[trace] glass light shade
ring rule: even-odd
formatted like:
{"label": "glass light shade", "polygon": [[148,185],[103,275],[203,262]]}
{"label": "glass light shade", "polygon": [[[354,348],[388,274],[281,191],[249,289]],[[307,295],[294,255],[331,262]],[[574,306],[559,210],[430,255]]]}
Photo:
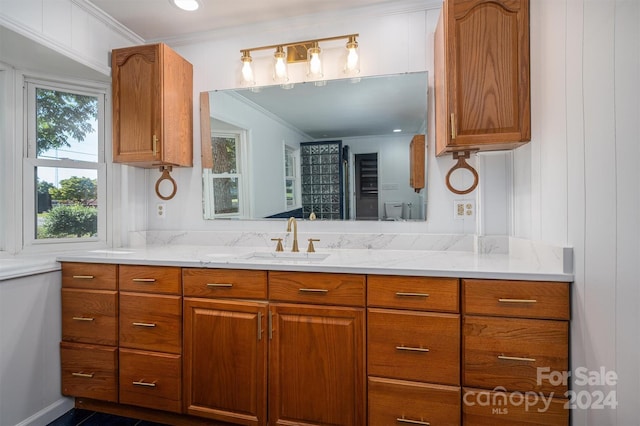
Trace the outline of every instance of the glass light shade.
{"label": "glass light shade", "polygon": [[198,9],[199,9],[199,2],[196,0],[171,0],[172,3],[179,8],[186,11],[194,11]]}
{"label": "glass light shade", "polygon": [[318,79],[323,77],[322,66],[321,50],[316,42],[312,47],[308,49],[307,60],[308,67],[307,72],[307,76],[314,79]]}
{"label": "glass light shade", "polygon": [[242,74],[242,86],[252,86],[256,84],[255,79],[251,63],[252,59],[248,51],[243,53],[241,60],[243,64],[241,72]]}
{"label": "glass light shade", "polygon": [[280,45],[276,51],[274,55],[274,67],[273,80],[278,83],[287,83],[289,79],[288,75],[287,62],[285,53]]}
{"label": "glass light shade", "polygon": [[344,69],[345,74],[351,76],[359,74],[360,70],[360,66],[358,44],[354,37],[350,37],[348,42],[346,46],[347,50],[347,56],[345,64]]}

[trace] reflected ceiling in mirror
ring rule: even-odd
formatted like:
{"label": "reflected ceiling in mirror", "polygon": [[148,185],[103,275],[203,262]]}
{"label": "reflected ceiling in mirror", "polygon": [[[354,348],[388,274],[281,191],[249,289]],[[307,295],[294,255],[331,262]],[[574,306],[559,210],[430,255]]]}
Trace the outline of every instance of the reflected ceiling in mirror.
{"label": "reflected ceiling in mirror", "polygon": [[[203,140],[204,196],[205,218],[261,219],[301,215],[303,198],[309,198],[309,193],[303,185],[321,179],[318,168],[308,169],[312,176],[305,175],[301,155],[301,144],[325,141],[342,141],[343,151],[341,176],[343,219],[396,220],[424,220],[425,203],[424,194],[415,194],[409,186],[408,170],[409,144],[413,135],[426,133],[427,101],[427,76],[425,72],[328,81],[323,85],[299,83],[289,88],[274,86],[208,92],[202,106]],[[356,162],[358,155],[375,154],[379,171],[375,190],[377,197],[372,202],[374,212],[367,215],[356,213],[358,197]],[[214,143],[215,135],[237,135],[237,146],[222,148]],[[403,212],[392,217],[385,213],[385,203],[403,204]],[[221,152],[229,153],[229,149],[235,150],[232,159],[219,157]]]}

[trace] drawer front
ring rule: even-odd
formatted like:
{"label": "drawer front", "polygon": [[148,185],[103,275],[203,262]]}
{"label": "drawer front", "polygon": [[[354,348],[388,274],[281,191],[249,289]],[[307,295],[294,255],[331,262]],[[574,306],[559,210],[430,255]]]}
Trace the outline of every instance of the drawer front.
{"label": "drawer front", "polygon": [[507,392],[497,392],[463,388],[463,424],[471,426],[565,426],[569,425],[569,410],[564,407],[568,400],[560,398],[554,398],[548,397],[544,400],[538,395],[517,394],[513,395]]}
{"label": "drawer front", "polygon": [[194,297],[215,298],[267,299],[267,271],[242,270],[206,269],[186,268],[182,270],[184,296]]}
{"label": "drawer front", "polygon": [[120,291],[126,291],[173,294],[180,295],[182,291],[181,278],[181,268],[177,267],[163,267],[149,266],[127,265],[120,265],[119,270],[119,275]]}
{"label": "drawer front", "polygon": [[61,372],[62,394],[77,397],[83,397],[112,402],[118,402],[117,361],[117,347],[100,346],[61,342],[60,346],[61,354]]}
{"label": "drawer front", "polygon": [[117,290],[117,265],[106,264],[80,263],[66,262],[62,262],[62,288],[80,288],[108,290]]}
{"label": "drawer front", "polygon": [[182,299],[178,296],[145,294],[139,293],[126,293],[120,292],[120,313],[119,342],[122,347],[181,354],[182,338]]}
{"label": "drawer front", "polygon": [[545,378],[541,378],[538,384],[538,368],[544,368],[551,372],[568,372],[568,322],[559,321],[466,316],[463,321],[463,385],[488,389],[493,389],[499,386],[509,391],[530,391],[559,394],[564,394],[567,390],[566,383],[555,386]]}
{"label": "drawer front", "polygon": [[104,290],[84,290],[69,288],[62,288],[62,339],[67,341],[117,346],[118,342],[118,297],[116,291]]}
{"label": "drawer front", "polygon": [[454,385],[460,385],[460,319],[458,314],[439,314],[414,311],[397,311],[368,308],[368,329],[368,375]]}
{"label": "drawer front", "polygon": [[455,313],[459,312],[459,290],[458,279],[450,278],[413,277],[393,276],[385,276],[369,275],[367,279],[367,306],[392,308],[450,312]]}
{"label": "drawer front", "polygon": [[368,381],[368,425],[374,426],[405,425],[409,426],[422,425],[447,425],[456,426],[460,425],[460,410],[461,398],[459,387],[443,386],[420,383],[370,377]]}
{"label": "drawer front", "polygon": [[120,362],[119,375],[119,391],[120,403],[180,413],[182,409],[181,396],[182,392],[181,385],[181,356],[179,355],[124,349],[120,349],[119,358]]}
{"label": "drawer front", "polygon": [[269,279],[269,300],[318,304],[343,305],[365,307],[365,275],[329,273],[307,273],[270,271],[268,275]]}
{"label": "drawer front", "polygon": [[463,280],[463,309],[465,314],[474,314],[530,318],[540,318],[570,320],[570,306],[569,283],[555,282],[498,281],[490,280]]}

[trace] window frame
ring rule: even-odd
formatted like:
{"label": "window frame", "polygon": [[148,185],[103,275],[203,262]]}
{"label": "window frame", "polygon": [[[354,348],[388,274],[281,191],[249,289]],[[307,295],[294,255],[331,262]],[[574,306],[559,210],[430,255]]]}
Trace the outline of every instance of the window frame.
{"label": "window frame", "polygon": [[[299,175],[299,148],[284,144],[283,148],[284,156],[284,168],[283,172],[284,178],[284,206],[285,210],[292,210],[301,207],[301,202],[299,182],[300,182]],[[287,182],[292,181],[293,195],[292,205],[289,205],[287,198]],[[287,175],[287,162],[290,157],[293,162],[291,169],[293,171],[293,175]]]}
{"label": "window frame", "polygon": [[[24,76],[23,85],[23,137],[24,141],[22,158],[23,168],[22,178],[23,198],[22,202],[24,214],[22,219],[23,249],[36,251],[51,249],[52,244],[58,249],[70,248],[77,249],[106,247],[108,242],[108,216],[109,204],[108,199],[107,152],[106,148],[107,142],[108,95],[109,85],[93,85],[52,79]],[[38,167],[49,167],[84,170],[96,170],[98,215],[97,222],[97,235],[90,237],[37,239],[36,171]],[[51,159],[37,158],[36,127],[36,90],[40,88],[88,96],[95,96],[98,100],[97,127],[98,146],[96,162],[66,159]]]}
{"label": "window frame", "polygon": [[[220,219],[224,218],[237,219],[241,219],[250,216],[251,210],[249,203],[248,190],[247,159],[248,155],[246,131],[240,130],[236,131],[230,130],[223,130],[225,131],[211,129],[211,140],[215,137],[224,138],[233,138],[236,142],[236,163],[237,169],[236,173],[213,173],[212,169],[203,169],[203,186],[208,196],[204,205],[204,213],[206,219]],[[238,179],[238,213],[215,214],[215,197],[213,183],[213,179],[218,179],[220,178],[234,178]]]}

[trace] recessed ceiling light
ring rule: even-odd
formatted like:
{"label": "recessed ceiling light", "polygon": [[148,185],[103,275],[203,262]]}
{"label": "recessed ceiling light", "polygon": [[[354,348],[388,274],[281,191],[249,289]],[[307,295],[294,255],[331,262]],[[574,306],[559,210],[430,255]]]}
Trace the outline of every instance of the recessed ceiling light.
{"label": "recessed ceiling light", "polygon": [[170,3],[185,11],[193,11],[197,10],[200,6],[200,3],[196,0],[170,0]]}
{"label": "recessed ceiling light", "polygon": [[394,129],[393,132],[395,133],[399,133],[403,130],[401,129]]}

